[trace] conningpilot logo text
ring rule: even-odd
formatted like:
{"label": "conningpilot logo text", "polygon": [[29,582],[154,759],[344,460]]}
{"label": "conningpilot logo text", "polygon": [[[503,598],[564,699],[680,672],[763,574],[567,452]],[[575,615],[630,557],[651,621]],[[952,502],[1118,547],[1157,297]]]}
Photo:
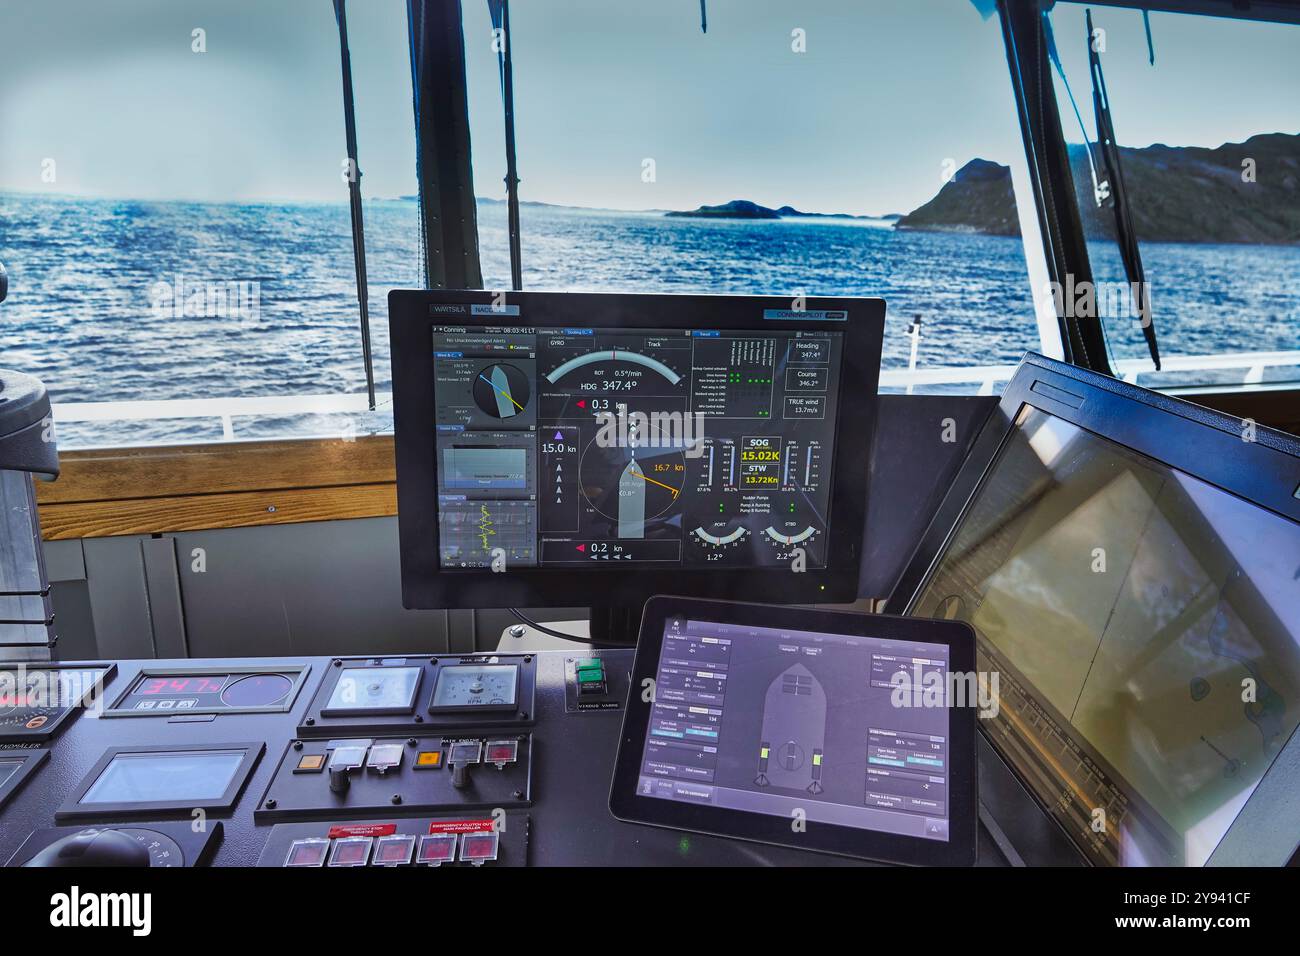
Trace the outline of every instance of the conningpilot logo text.
{"label": "conningpilot logo text", "polygon": [[149,935],[151,931],[151,893],[82,893],[75,884],[68,893],[55,893],[51,898],[50,924],[54,927],[67,928],[90,927],[128,927],[136,937]]}

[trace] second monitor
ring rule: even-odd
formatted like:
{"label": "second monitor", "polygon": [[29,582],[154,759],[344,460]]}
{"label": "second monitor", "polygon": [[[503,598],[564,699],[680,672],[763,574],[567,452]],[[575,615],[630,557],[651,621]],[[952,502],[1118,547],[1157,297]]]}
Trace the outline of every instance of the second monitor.
{"label": "second monitor", "polygon": [[503,300],[487,292],[394,292],[390,299],[404,599],[408,607],[544,606],[570,604],[637,604],[656,591],[800,601],[854,599],[884,313],[881,300],[750,297],[510,293]]}

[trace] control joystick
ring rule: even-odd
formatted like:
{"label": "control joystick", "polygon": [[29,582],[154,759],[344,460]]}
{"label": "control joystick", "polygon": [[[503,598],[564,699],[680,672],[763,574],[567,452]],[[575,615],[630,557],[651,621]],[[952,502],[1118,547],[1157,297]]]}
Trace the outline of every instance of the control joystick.
{"label": "control joystick", "polygon": [[22,865],[27,867],[150,867],[150,853],[140,842],[127,834],[112,829],[100,830],[88,829],[62,838],[52,843]]}

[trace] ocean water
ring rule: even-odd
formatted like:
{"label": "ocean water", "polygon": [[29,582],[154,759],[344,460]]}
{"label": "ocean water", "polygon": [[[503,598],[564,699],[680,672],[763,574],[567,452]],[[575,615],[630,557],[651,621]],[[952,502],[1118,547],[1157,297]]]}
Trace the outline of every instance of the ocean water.
{"label": "ocean water", "polygon": [[[343,204],[224,204],[73,199],[0,193],[0,259],[10,271],[10,296],[0,307],[0,366],[40,376],[58,402],[239,397],[364,391],[348,211]],[[889,304],[883,367],[905,367],[910,347],[906,325],[921,318],[920,367],[1012,363],[1039,343],[1020,239],[896,231],[868,221],[818,220],[745,221],[668,218],[658,214],[525,206],[521,213],[525,289],[884,296]],[[1164,354],[1300,348],[1300,248],[1147,244],[1143,246]],[[373,200],[364,206],[376,387],[389,389],[386,292],[419,285],[418,218],[415,202]],[[215,419],[59,425],[60,447],[219,439],[222,429]],[[363,433],[391,426],[391,412],[357,416],[309,415],[288,419],[236,419],[236,437]],[[487,288],[509,288],[509,266],[504,204],[479,203],[480,254]],[[168,300],[214,284],[231,295],[212,315],[187,315]],[[1119,320],[1109,329],[1116,357],[1145,355],[1140,332],[1130,320]],[[1092,244],[1097,278],[1120,281],[1123,272],[1113,246]]]}

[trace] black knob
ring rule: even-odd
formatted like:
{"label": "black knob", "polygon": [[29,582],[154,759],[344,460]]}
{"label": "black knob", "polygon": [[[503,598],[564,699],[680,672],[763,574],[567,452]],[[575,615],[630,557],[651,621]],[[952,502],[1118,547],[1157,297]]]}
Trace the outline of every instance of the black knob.
{"label": "black knob", "polygon": [[30,867],[147,867],[151,864],[149,853],[141,843],[130,836],[117,830],[86,830],[61,838],[43,849],[22,866]]}
{"label": "black knob", "polygon": [[350,786],[349,768],[345,767],[331,767],[329,770],[329,788],[332,792],[341,794],[347,792]]}

